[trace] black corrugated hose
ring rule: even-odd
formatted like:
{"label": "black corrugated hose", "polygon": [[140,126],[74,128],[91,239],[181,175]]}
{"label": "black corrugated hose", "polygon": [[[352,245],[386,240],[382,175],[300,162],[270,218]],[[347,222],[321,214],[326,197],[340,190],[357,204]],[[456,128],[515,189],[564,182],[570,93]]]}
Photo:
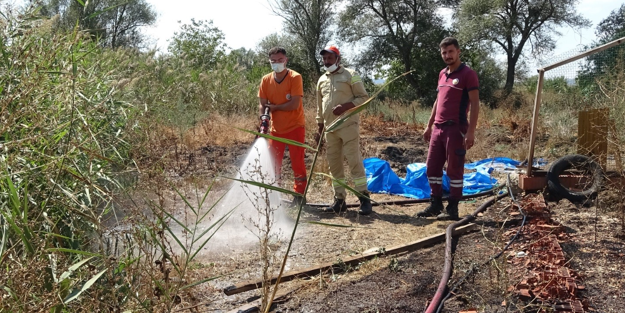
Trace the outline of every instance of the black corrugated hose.
{"label": "black corrugated hose", "polygon": [[[424,199],[408,199],[400,200],[376,201],[372,200],[372,206],[389,205],[404,205],[409,204],[428,203],[431,201],[428,197]],[[477,193],[476,194],[466,195],[461,198],[464,200],[484,196],[492,194],[492,191],[497,189],[503,186],[503,185],[499,186],[495,186],[490,190]],[[331,205],[331,203],[307,203],[306,206],[313,207],[326,207]],[[345,205],[348,207],[358,207],[361,203],[349,203]],[[282,200],[286,202],[289,200]],[[444,200],[448,198],[443,198]]]}
{"label": "black corrugated hose", "polygon": [[516,239],[522,230],[525,224],[527,217],[525,214],[521,205],[514,196],[514,195],[511,189],[510,174],[508,174],[507,179],[507,184],[508,194],[512,200],[517,206],[520,213],[523,217],[521,225],[514,236],[512,238],[500,252],[490,257],[487,261],[476,267],[472,267],[467,273],[466,275],[459,280],[454,285],[440,302],[438,305],[437,313],[440,313],[444,305],[444,303],[463,282],[479,268],[487,264],[500,257],[510,246]]}

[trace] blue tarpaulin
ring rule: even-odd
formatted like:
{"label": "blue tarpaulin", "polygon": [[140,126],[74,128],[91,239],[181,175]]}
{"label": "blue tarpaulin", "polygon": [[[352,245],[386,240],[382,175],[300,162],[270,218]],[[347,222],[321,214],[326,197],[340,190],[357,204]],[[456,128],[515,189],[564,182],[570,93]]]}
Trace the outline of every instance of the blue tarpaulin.
{"label": "blue tarpaulin", "polygon": [[490,158],[478,161],[471,163],[465,164],[465,169],[473,170],[479,167],[489,167],[495,169],[510,170],[514,170],[521,162],[509,158],[503,157],[493,157],[495,158]]}
{"label": "blue tarpaulin", "polygon": [[[376,193],[384,193],[398,195],[411,198],[420,199],[430,198],[430,189],[426,174],[426,165],[423,163],[415,163],[407,165],[407,171],[406,178],[399,178],[392,170],[388,162],[377,158],[368,158],[363,161],[366,172],[369,191]],[[490,173],[495,169],[513,169],[521,162],[506,158],[490,158],[465,165],[465,168],[476,171],[475,172],[464,174],[463,194],[468,195],[490,190],[496,186],[498,180],[491,178]],[[444,172],[443,179],[443,190],[449,193],[449,178]]]}

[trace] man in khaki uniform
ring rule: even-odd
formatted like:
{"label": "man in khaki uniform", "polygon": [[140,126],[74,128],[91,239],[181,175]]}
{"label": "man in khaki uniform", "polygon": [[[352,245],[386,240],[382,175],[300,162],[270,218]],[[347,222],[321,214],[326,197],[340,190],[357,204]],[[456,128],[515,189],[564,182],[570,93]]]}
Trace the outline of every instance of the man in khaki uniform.
{"label": "man in khaki uniform", "polygon": [[[324,131],[325,125],[329,125],[339,116],[346,111],[365,102],[368,96],[360,77],[354,70],[345,68],[340,65],[340,53],[337,47],[330,46],[320,51],[326,71],[320,78],[317,85],[317,121],[319,129],[315,137],[318,143]],[[331,132],[326,133],[325,138],[327,146],[327,154],[331,175],[337,180],[345,183],[345,175],[342,160],[347,159],[356,190],[364,196],[359,197],[360,203],[359,214],[368,215],[373,211],[367,188],[367,181],[359,144],[359,118],[357,114],[352,116],[336,129]],[[333,180],[334,196],[334,202],[330,207],[324,208],[324,211],[339,213],[347,210],[345,199],[347,194],[345,188]]]}

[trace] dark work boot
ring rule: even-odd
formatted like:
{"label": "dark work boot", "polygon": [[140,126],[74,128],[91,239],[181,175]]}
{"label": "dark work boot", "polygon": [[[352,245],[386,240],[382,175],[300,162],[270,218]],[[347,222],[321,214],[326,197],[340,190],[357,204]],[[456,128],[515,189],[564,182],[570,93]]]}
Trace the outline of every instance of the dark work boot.
{"label": "dark work boot", "polygon": [[459,220],[458,209],[459,200],[451,199],[449,199],[448,204],[446,208],[446,212],[444,213],[439,214],[437,217],[438,220]]}
{"label": "dark work boot", "polygon": [[298,195],[293,197],[292,206],[295,207],[299,207],[301,203],[302,206],[306,205],[306,200],[304,196],[302,195]]}
{"label": "dark work boot", "polygon": [[442,201],[442,197],[431,197],[430,201],[431,203],[425,210],[421,211],[416,214],[417,217],[433,217],[438,215],[444,208]]}
{"label": "dark work boot", "polygon": [[368,215],[372,213],[372,206],[370,198],[370,193],[366,192],[364,192],[362,197],[359,197],[360,205],[358,213],[361,215]]}
{"label": "dark work boot", "polygon": [[339,213],[347,211],[347,207],[346,203],[344,199],[340,199],[335,197],[334,199],[334,203],[329,207],[324,208],[323,210],[324,212],[333,213]]}

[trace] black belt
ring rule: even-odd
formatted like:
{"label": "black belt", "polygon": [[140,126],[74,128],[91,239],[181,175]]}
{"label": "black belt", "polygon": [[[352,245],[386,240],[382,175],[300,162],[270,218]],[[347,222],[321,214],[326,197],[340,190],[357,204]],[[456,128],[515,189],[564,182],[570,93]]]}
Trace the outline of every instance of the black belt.
{"label": "black belt", "polygon": [[456,124],[456,122],[452,120],[448,120],[446,121],[441,123],[437,123],[437,125],[442,126],[450,126]]}

